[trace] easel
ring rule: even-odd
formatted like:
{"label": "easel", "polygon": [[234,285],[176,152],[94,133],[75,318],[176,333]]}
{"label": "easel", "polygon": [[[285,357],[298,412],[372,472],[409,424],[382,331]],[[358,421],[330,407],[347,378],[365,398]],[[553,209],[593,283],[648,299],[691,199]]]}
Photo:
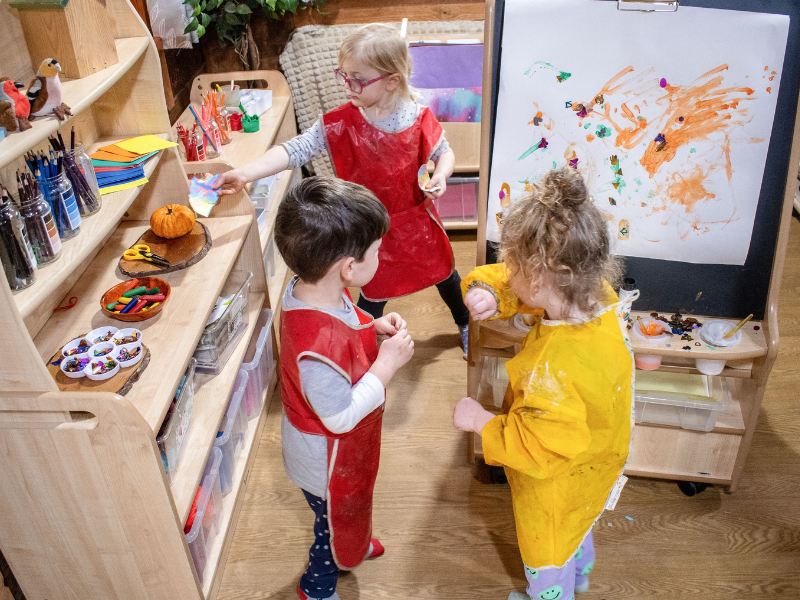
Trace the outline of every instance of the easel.
{"label": "easel", "polygon": [[[662,355],[662,371],[697,375],[695,360],[699,358],[725,358],[727,362],[721,376],[726,378],[730,400],[711,432],[701,432],[660,425],[640,424],[635,427],[626,475],[676,480],[683,483],[681,488],[688,496],[703,490],[709,484],[724,485],[732,492],[737,487],[746,462],[768,378],[778,352],[777,306],[800,160],[800,112],[796,108],[791,149],[782,177],[772,185],[783,184],[783,201],[778,200],[775,210],[780,219],[771,270],[764,293],[766,300],[761,306],[761,319],[751,322],[743,329],[745,340],[737,346],[723,351],[694,347],[691,356],[681,349],[662,346],[654,349],[632,339],[634,351]],[[499,76],[498,36],[502,30],[504,0],[487,0],[484,36],[485,40],[481,144],[481,180],[480,184],[477,264],[486,264],[486,229],[494,117],[497,104],[497,83]],[[490,357],[511,358],[526,335],[509,322],[489,321],[481,323],[473,321],[470,325],[468,375],[468,393],[488,409],[496,411],[490,392],[479,394],[482,373]],[[468,444],[468,460],[483,459],[480,437],[469,433]],[[786,85],[793,106],[797,104],[797,73],[783,71],[796,80]],[[639,303],[643,307],[631,315],[648,316],[653,308],[665,312],[665,307],[647,307],[648,298],[645,293]],[[661,10],[677,9],[677,2],[635,2],[645,9],[658,4]],[[787,57],[798,32],[791,26],[787,48]],[[790,4],[793,26],[797,17],[798,6]],[[698,316],[701,321],[716,314]]]}

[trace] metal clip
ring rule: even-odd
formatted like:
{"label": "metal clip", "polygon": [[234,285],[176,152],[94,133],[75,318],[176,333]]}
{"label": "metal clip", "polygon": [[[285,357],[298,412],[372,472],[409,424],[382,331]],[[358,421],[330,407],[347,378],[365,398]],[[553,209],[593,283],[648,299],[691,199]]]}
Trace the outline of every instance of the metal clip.
{"label": "metal clip", "polygon": [[677,12],[679,5],[679,0],[617,0],[617,10],[622,11],[655,12]]}

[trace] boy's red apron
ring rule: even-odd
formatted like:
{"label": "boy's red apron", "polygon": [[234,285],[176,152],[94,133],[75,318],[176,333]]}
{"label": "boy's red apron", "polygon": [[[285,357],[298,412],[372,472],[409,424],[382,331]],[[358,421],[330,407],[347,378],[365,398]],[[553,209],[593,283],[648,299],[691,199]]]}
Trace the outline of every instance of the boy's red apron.
{"label": "boy's red apron", "polygon": [[426,198],[418,186],[417,173],[420,166],[426,163],[442,139],[442,128],[428,108],[423,107],[415,124],[400,133],[388,133],[369,124],[357,108],[348,103],[323,115],[322,120],[331,159],[337,177],[366,186],[386,206],[391,218],[390,230],[383,239],[379,254],[379,267],[373,279],[362,288],[363,295],[372,300],[384,300],[409,294],[443,281],[451,274],[453,267],[452,249],[432,200]]}
{"label": "boy's red apron", "polygon": [[327,500],[331,547],[336,565],[342,569],[352,569],[363,561],[368,554],[372,528],[372,494],[378,470],[379,462],[383,405],[366,417],[352,431],[342,434],[334,434],[327,430],[309,404],[302,391],[298,363],[303,356],[313,356],[337,370],[354,385],[369,369],[378,354],[376,331],[371,317],[356,308],[361,326],[351,327],[339,319],[320,310],[308,309],[283,309],[281,316],[281,347],[280,360],[281,382],[281,398],[288,419],[293,426],[304,433],[323,436],[328,440],[328,479]]}

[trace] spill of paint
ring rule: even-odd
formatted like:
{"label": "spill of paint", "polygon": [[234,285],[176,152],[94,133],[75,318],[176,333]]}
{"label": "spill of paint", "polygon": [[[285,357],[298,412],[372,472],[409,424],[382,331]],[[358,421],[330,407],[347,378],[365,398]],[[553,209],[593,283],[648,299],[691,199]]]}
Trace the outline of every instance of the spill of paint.
{"label": "spill of paint", "polygon": [[556,161],[553,161],[552,164],[551,170],[555,170],[557,169],[557,165]]}
{"label": "spill of paint", "polygon": [[642,183],[641,179],[637,177],[638,178],[634,178],[634,180],[637,184],[638,185],[642,185]]}
{"label": "spill of paint", "polygon": [[556,77],[558,82],[562,83],[571,77],[571,73],[561,71],[559,75]]}
{"label": "spill of paint", "polygon": [[690,148],[690,153],[696,153],[696,148]]}
{"label": "spill of paint", "polygon": [[665,78],[661,78],[660,82],[659,83],[661,88],[666,88],[667,84],[667,82]]}
{"label": "spill of paint", "polygon": [[530,155],[537,150],[541,149],[545,149],[548,147],[548,143],[545,138],[541,138],[539,142],[535,144],[520,156],[518,160],[522,160]]}
{"label": "spill of paint", "polygon": [[771,89],[773,89],[771,87],[767,87],[766,90],[769,93],[771,93]]}
{"label": "spill of paint", "polygon": [[572,74],[568,72],[562,71],[558,69],[551,64],[546,62],[540,61],[536,61],[534,65],[525,72],[525,75],[532,76],[532,72],[534,68],[538,69],[549,69],[558,72],[556,78],[559,83],[562,83],[570,78]]}
{"label": "spill of paint", "polygon": [[595,138],[595,136],[593,134],[589,133],[586,137],[587,142],[592,142]]}
{"label": "spill of paint", "polygon": [[584,125],[584,129],[588,129],[592,124],[590,123],[586,123],[588,124]]}
{"label": "spill of paint", "polygon": [[601,124],[597,126],[596,135],[599,138],[603,138],[608,137],[611,135],[611,131],[607,126]]}
{"label": "spill of paint", "polygon": [[[645,207],[648,205],[645,202],[641,202],[641,207]],[[638,193],[638,190],[637,191]]]}

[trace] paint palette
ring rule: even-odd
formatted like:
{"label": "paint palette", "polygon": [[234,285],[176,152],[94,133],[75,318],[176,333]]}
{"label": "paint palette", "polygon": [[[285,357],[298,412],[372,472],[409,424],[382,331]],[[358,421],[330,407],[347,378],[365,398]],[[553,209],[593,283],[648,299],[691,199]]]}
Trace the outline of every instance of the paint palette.
{"label": "paint palette", "polygon": [[428,173],[428,168],[426,164],[423,164],[418,171],[418,182],[420,189],[426,192],[432,192],[439,191],[441,188],[437,186],[430,188],[426,187],[430,181],[430,177]]}

